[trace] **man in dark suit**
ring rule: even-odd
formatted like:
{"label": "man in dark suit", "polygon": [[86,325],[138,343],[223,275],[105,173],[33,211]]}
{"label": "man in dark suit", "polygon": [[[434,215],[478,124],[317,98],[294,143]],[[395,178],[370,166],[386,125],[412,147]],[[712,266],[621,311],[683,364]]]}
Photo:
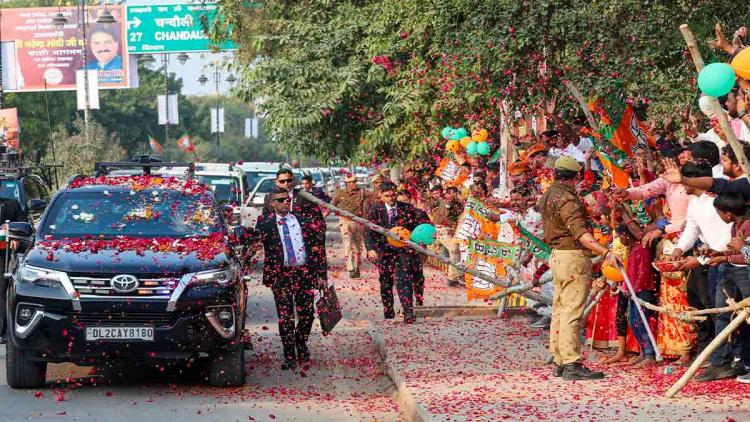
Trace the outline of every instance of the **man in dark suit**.
{"label": "man in dark suit", "polygon": [[[420,255],[408,248],[396,248],[388,243],[385,236],[368,229],[365,233],[365,242],[368,259],[376,263],[378,267],[382,301],[384,306],[384,315],[387,320],[395,317],[393,291],[394,281],[404,314],[404,322],[408,324],[414,323],[413,302],[415,277],[421,269]],[[425,212],[421,212],[411,205],[397,200],[396,186],[391,182],[385,182],[380,185],[379,189],[381,200],[371,207],[368,214],[368,219],[379,226],[390,229],[394,227],[401,226],[411,231],[420,224],[430,222]]]}
{"label": "man in dark suit", "polygon": [[[284,358],[282,369],[286,370],[296,368],[297,361],[308,362],[310,358],[307,342],[314,319],[314,290],[325,283],[327,273],[325,255],[316,251],[319,234],[315,226],[315,221],[308,216],[291,212],[291,197],[288,190],[276,187],[269,196],[272,212],[264,213],[258,220],[256,227],[261,236],[264,252],[263,284],[272,289],[279,319],[279,330],[282,341]],[[295,327],[295,308],[298,316],[298,321]]]}

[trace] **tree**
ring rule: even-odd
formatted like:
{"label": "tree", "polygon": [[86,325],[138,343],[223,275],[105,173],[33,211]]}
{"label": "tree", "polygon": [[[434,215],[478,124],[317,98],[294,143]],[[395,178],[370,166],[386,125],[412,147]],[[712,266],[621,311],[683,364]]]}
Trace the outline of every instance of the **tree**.
{"label": "tree", "polygon": [[[77,174],[91,174],[95,162],[106,161],[117,161],[126,157],[126,150],[117,144],[110,133],[100,124],[95,121],[89,122],[89,139],[84,134],[84,123],[82,119],[78,118],[72,122],[73,133],[69,132],[65,126],[59,125],[53,136],[55,142],[57,163],[61,165],[59,182],[63,183],[70,177]],[[51,156],[51,151],[47,153]]]}
{"label": "tree", "polygon": [[651,113],[666,114],[696,96],[695,73],[678,30],[679,23],[689,22],[699,40],[710,40],[715,18],[732,28],[743,18],[732,4],[711,1],[571,0],[436,0],[264,1],[262,9],[242,7],[244,0],[222,0],[227,22],[235,27],[233,36],[243,52],[240,92],[245,98],[262,98],[270,130],[289,148],[324,156],[331,152],[347,156],[407,158],[422,157],[442,146],[439,129],[447,124],[483,127],[497,135],[500,105],[505,101],[520,111],[529,110],[543,98],[560,97],[560,107],[578,115],[580,111],[563,86],[562,80],[574,81],[584,93],[605,95],[621,87],[640,111],[648,107]]}

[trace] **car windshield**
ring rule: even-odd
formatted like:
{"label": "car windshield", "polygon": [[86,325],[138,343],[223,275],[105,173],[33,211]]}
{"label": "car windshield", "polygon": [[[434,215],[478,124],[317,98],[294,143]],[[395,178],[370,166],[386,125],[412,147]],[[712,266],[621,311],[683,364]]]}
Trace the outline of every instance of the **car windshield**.
{"label": "car windshield", "polygon": [[323,181],[323,177],[322,173],[318,172],[312,172],[312,174],[313,180],[317,183],[322,183]]}
{"label": "car windshield", "polygon": [[245,175],[248,188],[253,189],[257,185],[259,181],[265,177],[276,177],[276,174],[272,172],[246,172]]}
{"label": "car windshield", "polygon": [[19,181],[15,180],[2,180],[0,183],[0,197],[7,199],[14,199],[20,201],[19,185]]}
{"label": "car windshield", "polygon": [[187,195],[180,191],[168,189],[145,189],[138,191],[93,192],[81,192],[71,191],[61,195],[52,204],[48,213],[40,225],[40,235],[45,238],[50,237],[56,239],[81,237],[86,235],[110,237],[119,236],[144,237],[169,237],[206,236],[220,231],[220,221],[215,203],[209,194],[195,195]]}
{"label": "car windshield", "polygon": [[257,187],[256,193],[258,193],[267,194],[271,192],[275,186],[275,180],[273,179],[267,179],[263,181],[262,181],[260,185]]}
{"label": "car windshield", "polygon": [[212,189],[217,200],[223,203],[231,203],[240,201],[239,192],[238,179],[233,177],[225,176],[199,176],[199,180],[204,183]]}

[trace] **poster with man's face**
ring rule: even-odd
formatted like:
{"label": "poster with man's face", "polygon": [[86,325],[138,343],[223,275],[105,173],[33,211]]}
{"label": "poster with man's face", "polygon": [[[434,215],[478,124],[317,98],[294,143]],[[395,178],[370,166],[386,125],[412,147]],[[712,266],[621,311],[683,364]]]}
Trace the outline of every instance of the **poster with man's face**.
{"label": "poster with man's face", "polygon": [[83,17],[76,7],[62,7],[59,11],[68,21],[61,29],[53,25],[53,19],[58,13],[58,7],[42,8],[2,9],[2,30],[3,79],[6,91],[13,92],[76,90],[76,71],[82,69],[97,70],[99,89],[128,88],[130,83],[126,39],[125,7],[112,5],[107,8],[117,22],[110,24],[101,24],[96,22],[105,9],[101,6],[86,8],[85,43]]}

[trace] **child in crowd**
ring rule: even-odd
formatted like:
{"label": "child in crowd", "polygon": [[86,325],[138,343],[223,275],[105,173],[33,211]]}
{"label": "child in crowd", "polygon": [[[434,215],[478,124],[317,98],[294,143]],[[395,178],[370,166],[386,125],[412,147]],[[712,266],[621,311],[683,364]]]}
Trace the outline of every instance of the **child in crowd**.
{"label": "child in crowd", "polygon": [[[627,276],[631,283],[636,296],[642,300],[651,303],[656,303],[655,275],[651,265],[652,261],[651,251],[641,243],[637,241],[635,236],[626,225],[620,224],[616,230],[622,244],[628,247],[629,251],[626,269]],[[629,362],[637,367],[655,364],[655,351],[649,338],[648,333],[634,301],[630,298],[628,310],[628,321],[634,336],[638,342],[641,352],[639,356]],[[630,296],[630,292],[624,281],[621,289],[625,296]],[[650,318],[650,311],[644,308],[643,309],[647,322]]]}

